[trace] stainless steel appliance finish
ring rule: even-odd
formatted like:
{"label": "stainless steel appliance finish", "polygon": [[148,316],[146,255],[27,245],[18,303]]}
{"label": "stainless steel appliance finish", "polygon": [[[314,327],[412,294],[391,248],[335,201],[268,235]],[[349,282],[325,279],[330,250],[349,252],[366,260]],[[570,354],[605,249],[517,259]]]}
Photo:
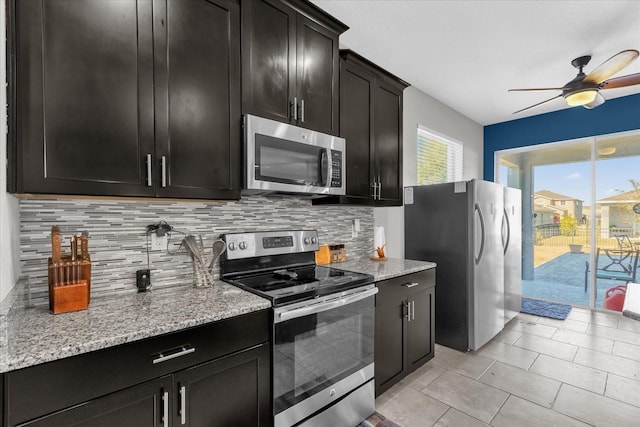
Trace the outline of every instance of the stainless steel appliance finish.
{"label": "stainless steel appliance finish", "polygon": [[310,425],[356,425],[374,412],[373,374],[374,336],[374,296],[377,292],[372,276],[315,265],[315,251],[318,247],[316,230],[286,230],[251,233],[235,233],[222,236],[229,248],[221,263],[222,278],[228,282],[271,300],[273,305],[273,336],[272,343],[274,422],[275,426]]}
{"label": "stainless steel appliance finish", "polygon": [[[506,232],[503,187],[496,183],[478,180],[473,181],[411,187],[407,187],[405,197],[405,258],[437,262],[437,279],[439,286],[436,302],[435,339],[437,343],[464,351],[478,349],[504,328],[505,319],[504,285]],[[515,215],[510,215],[509,226],[512,232],[508,246],[518,246],[515,230],[520,228],[520,222]]]}
{"label": "stainless steel appliance finish", "polygon": [[522,296],[522,228],[521,226],[522,210],[521,206],[522,200],[521,190],[509,187],[504,187],[504,208],[503,237],[504,255],[505,259],[504,264],[504,296],[505,312],[504,325],[511,320],[520,312]]}
{"label": "stainless steel appliance finish", "polygon": [[328,195],[344,195],[346,187],[344,176],[346,160],[345,140],[342,138],[250,115],[244,115],[244,150],[245,156],[244,193],[286,192]]}
{"label": "stainless steel appliance finish", "polygon": [[317,394],[314,398],[302,405],[295,406],[275,417],[275,427],[289,427],[300,421],[303,414],[313,413],[313,407],[320,408],[343,397],[339,405],[331,405],[324,411],[306,420],[301,425],[305,427],[350,426],[357,426],[365,419],[375,412],[375,399],[374,395],[375,389],[373,378],[373,364],[365,369],[352,375],[321,394]]}
{"label": "stainless steel appliance finish", "polygon": [[233,259],[248,258],[252,257],[305,252],[318,250],[318,238],[316,230],[304,230],[288,231],[279,231],[255,233],[242,233],[228,234],[225,236],[228,250],[227,259]]}

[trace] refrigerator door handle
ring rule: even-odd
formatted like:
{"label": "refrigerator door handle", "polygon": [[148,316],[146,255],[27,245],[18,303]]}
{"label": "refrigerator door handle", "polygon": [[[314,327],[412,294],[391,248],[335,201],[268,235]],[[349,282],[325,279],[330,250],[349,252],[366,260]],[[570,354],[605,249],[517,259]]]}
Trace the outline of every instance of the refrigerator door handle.
{"label": "refrigerator door handle", "polygon": [[477,212],[480,221],[481,233],[481,237],[480,248],[476,257],[474,253],[474,260],[476,265],[478,265],[482,257],[485,241],[485,228],[484,219],[480,207],[476,202],[474,209],[475,212]]}
{"label": "refrigerator door handle", "polygon": [[503,242],[504,254],[506,254],[509,246],[511,233],[509,220],[507,211],[506,208],[504,212],[503,223],[503,228],[504,228],[506,224],[506,242],[504,238],[504,232],[503,235]]}

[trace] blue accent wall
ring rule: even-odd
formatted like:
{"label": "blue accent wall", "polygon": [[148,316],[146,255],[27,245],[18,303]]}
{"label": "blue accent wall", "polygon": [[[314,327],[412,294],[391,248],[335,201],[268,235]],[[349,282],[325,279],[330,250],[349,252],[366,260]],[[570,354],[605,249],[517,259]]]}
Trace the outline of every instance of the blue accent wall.
{"label": "blue accent wall", "polygon": [[528,146],[619,132],[640,129],[640,94],[636,94],[605,101],[603,105],[591,110],[580,107],[576,107],[491,125],[484,127],[484,180],[494,181],[494,152],[500,150]]}

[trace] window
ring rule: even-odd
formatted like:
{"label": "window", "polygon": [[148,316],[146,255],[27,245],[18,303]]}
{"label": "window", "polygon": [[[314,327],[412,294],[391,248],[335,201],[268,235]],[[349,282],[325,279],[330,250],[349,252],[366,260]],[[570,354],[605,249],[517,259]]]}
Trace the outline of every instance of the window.
{"label": "window", "polygon": [[421,185],[460,181],[462,180],[463,157],[463,148],[461,144],[431,132],[419,126],[417,133],[417,184]]}

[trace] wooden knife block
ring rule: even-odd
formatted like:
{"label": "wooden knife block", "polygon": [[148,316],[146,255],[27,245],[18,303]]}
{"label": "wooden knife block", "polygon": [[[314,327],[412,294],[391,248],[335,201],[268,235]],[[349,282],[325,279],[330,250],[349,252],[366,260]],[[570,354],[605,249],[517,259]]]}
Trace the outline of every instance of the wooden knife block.
{"label": "wooden knife block", "polygon": [[91,263],[90,258],[86,257],[82,260],[78,260],[79,266],[79,278],[73,283],[65,284],[53,282],[56,277],[61,281],[61,273],[68,265],[70,269],[72,261],[69,257],[63,257],[57,272],[54,272],[54,268],[51,257],[48,261],[49,303],[51,311],[55,314],[74,311],[86,310],[89,306],[90,298],[91,268]]}

